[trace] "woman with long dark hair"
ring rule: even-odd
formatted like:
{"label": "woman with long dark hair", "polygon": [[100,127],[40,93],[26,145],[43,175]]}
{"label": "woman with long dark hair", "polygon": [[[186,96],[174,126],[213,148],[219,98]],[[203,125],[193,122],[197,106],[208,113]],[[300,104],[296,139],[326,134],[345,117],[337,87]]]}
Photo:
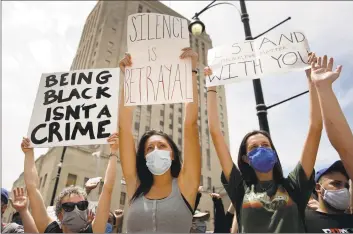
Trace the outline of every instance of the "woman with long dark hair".
{"label": "woman with long dark hair", "polygon": [[[234,164],[227,145],[226,144],[220,128],[217,110],[217,92],[216,87],[209,87],[207,93],[207,102],[209,125],[211,136],[219,159],[223,170],[222,177],[222,182],[236,210],[239,232],[305,232],[304,217],[305,208],[309,199],[314,186],[314,167],[322,130],[322,121],[318,99],[315,88],[311,82],[310,70],[306,71],[309,83],[311,109],[310,112],[310,126],[300,161],[287,178],[284,178],[282,169],[278,155],[273,143],[270,135],[264,131],[253,131],[245,135],[240,145],[238,157],[238,169]],[[213,74],[209,68],[205,68],[205,76]],[[310,57],[309,62],[315,59],[315,55],[313,53]]]}
{"label": "woman with long dark hair", "polygon": [[[160,131],[151,130],[146,132],[141,138],[135,152],[135,146],[132,131],[132,120],[133,108],[124,106],[123,91],[121,94],[119,113],[120,145],[120,153],[122,168],[127,187],[127,191],[130,202],[129,211],[127,217],[127,232],[174,232],[185,233],[189,232],[192,224],[193,210],[200,182],[201,168],[201,156],[199,140],[199,134],[197,122],[198,114],[198,94],[196,82],[198,55],[189,48],[182,49],[181,59],[191,59],[192,63],[193,91],[193,102],[185,103],[184,135],[183,164],[181,153],[175,143],[167,134]],[[125,58],[120,61],[120,68],[123,73],[126,66],[132,65],[132,60],[130,55],[126,54]]]}

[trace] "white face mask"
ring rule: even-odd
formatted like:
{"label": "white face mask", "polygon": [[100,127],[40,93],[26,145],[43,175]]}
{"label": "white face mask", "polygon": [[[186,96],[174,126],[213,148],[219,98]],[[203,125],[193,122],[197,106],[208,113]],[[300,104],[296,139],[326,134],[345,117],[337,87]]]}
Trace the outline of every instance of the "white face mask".
{"label": "white face mask", "polygon": [[323,196],[323,200],[333,207],[334,208],[344,211],[345,210],[349,207],[350,201],[350,197],[349,190],[346,188],[345,188],[338,190],[325,190],[323,187],[324,192]]}
{"label": "white face mask", "polygon": [[155,175],[163,175],[171,166],[171,153],[170,151],[162,150],[158,150],[156,147],[155,150],[151,152],[146,155],[146,164],[151,173]]}

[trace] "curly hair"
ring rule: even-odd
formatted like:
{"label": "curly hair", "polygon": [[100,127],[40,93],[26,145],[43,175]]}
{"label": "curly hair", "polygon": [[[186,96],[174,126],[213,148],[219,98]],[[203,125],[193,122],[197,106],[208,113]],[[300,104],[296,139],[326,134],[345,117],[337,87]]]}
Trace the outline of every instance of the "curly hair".
{"label": "curly hair", "polygon": [[55,205],[55,213],[57,217],[61,212],[62,211],[61,202],[64,197],[69,196],[72,194],[83,196],[86,201],[87,199],[87,194],[83,188],[76,186],[69,186],[71,187],[64,188],[61,192],[56,198],[54,203]]}

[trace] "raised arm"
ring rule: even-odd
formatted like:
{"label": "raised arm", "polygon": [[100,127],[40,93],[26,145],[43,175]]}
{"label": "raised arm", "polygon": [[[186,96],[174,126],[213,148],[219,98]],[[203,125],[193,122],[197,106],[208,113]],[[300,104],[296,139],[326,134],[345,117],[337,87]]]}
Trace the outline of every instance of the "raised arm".
{"label": "raised arm", "polygon": [[[131,107],[124,107],[124,88],[122,88],[121,96],[119,106],[119,143],[120,147],[119,147],[121,163],[123,173],[126,183],[128,196],[130,200],[135,192],[139,182],[138,181],[136,167],[136,153],[135,144],[132,132],[133,112],[134,109]],[[132,62],[130,54],[126,54],[124,58],[120,61],[119,65],[122,72],[124,75],[126,66],[131,66]]]}
{"label": "raised arm", "polygon": [[351,130],[332,88],[332,84],[339,76],[343,66],[338,66],[336,70],[332,71],[334,61],[331,57],[327,66],[319,59],[317,64],[312,63],[312,78],[318,91],[318,94],[324,123],[327,135],[332,145],[338,153],[350,178],[353,179],[353,135]]}
{"label": "raised arm", "polygon": [[[193,102],[186,103],[185,106],[184,133],[184,147],[183,151],[184,157],[184,161],[182,169],[178,180],[179,186],[183,195],[192,207],[195,207],[195,202],[198,190],[200,184],[201,168],[201,153],[199,139],[199,134],[197,121],[198,117],[198,102],[197,77],[195,73],[196,72],[192,72]],[[183,52],[179,58],[184,59],[190,58],[192,62],[192,68],[193,70],[197,69],[198,63],[198,54],[190,49],[192,48],[187,48],[182,50]]]}
{"label": "raised arm", "polygon": [[107,221],[109,217],[110,208],[113,190],[116,179],[117,164],[119,144],[119,137],[118,133],[114,133],[107,139],[110,144],[110,150],[111,152],[109,156],[108,166],[107,167],[102,192],[99,198],[95,217],[92,223],[92,228],[94,233],[104,233],[106,228]]}
{"label": "raised arm", "polygon": [[13,190],[13,199],[10,199],[10,202],[13,208],[18,212],[19,212],[23,225],[24,231],[26,233],[38,233],[38,230],[32,216],[29,211],[28,208],[28,198],[25,193],[25,189],[23,188],[17,188]]}
{"label": "raised arm", "polygon": [[22,150],[25,154],[24,167],[24,178],[31,209],[32,211],[32,215],[39,232],[43,233],[49,224],[54,221],[47,213],[44,201],[41,194],[39,190],[39,181],[38,174],[36,169],[34,156],[34,152],[33,148],[30,148],[30,141],[28,138],[24,138],[21,145]]}
{"label": "raised arm", "polygon": [[[207,99],[208,121],[209,129],[214,146],[222,168],[224,174],[227,181],[229,182],[229,178],[233,167],[233,163],[230,152],[223,135],[220,126],[219,116],[218,109],[217,92],[216,87],[209,87],[207,91]],[[204,72],[206,77],[212,74],[211,68],[205,68]]]}
{"label": "raised arm", "polygon": [[[307,135],[302,153],[301,159],[300,161],[307,178],[309,179],[313,172],[314,167],[317,155],[323,127],[319,101],[318,98],[317,91],[311,79],[311,69],[307,69],[306,74],[308,79],[310,100],[310,115],[309,130]],[[312,53],[309,58],[309,64],[314,61],[316,61],[316,57],[314,53]],[[326,58],[326,64],[327,62],[327,56]]]}

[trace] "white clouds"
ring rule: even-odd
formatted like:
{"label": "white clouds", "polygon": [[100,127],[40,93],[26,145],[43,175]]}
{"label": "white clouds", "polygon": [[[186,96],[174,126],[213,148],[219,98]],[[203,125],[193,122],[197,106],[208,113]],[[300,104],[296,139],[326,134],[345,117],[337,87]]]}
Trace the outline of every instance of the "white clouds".
{"label": "white clouds", "polygon": [[[22,137],[26,135],[29,123],[41,73],[46,72],[63,71],[68,70],[72,62],[81,34],[85,19],[93,8],[96,2],[13,2],[9,1],[2,4],[2,11],[3,15],[2,30],[3,41],[2,46],[3,53],[2,58],[2,146],[2,186],[9,189],[14,181],[23,170],[23,154],[20,148]],[[37,157],[41,154],[45,153],[47,149],[36,149],[35,152]]]}

